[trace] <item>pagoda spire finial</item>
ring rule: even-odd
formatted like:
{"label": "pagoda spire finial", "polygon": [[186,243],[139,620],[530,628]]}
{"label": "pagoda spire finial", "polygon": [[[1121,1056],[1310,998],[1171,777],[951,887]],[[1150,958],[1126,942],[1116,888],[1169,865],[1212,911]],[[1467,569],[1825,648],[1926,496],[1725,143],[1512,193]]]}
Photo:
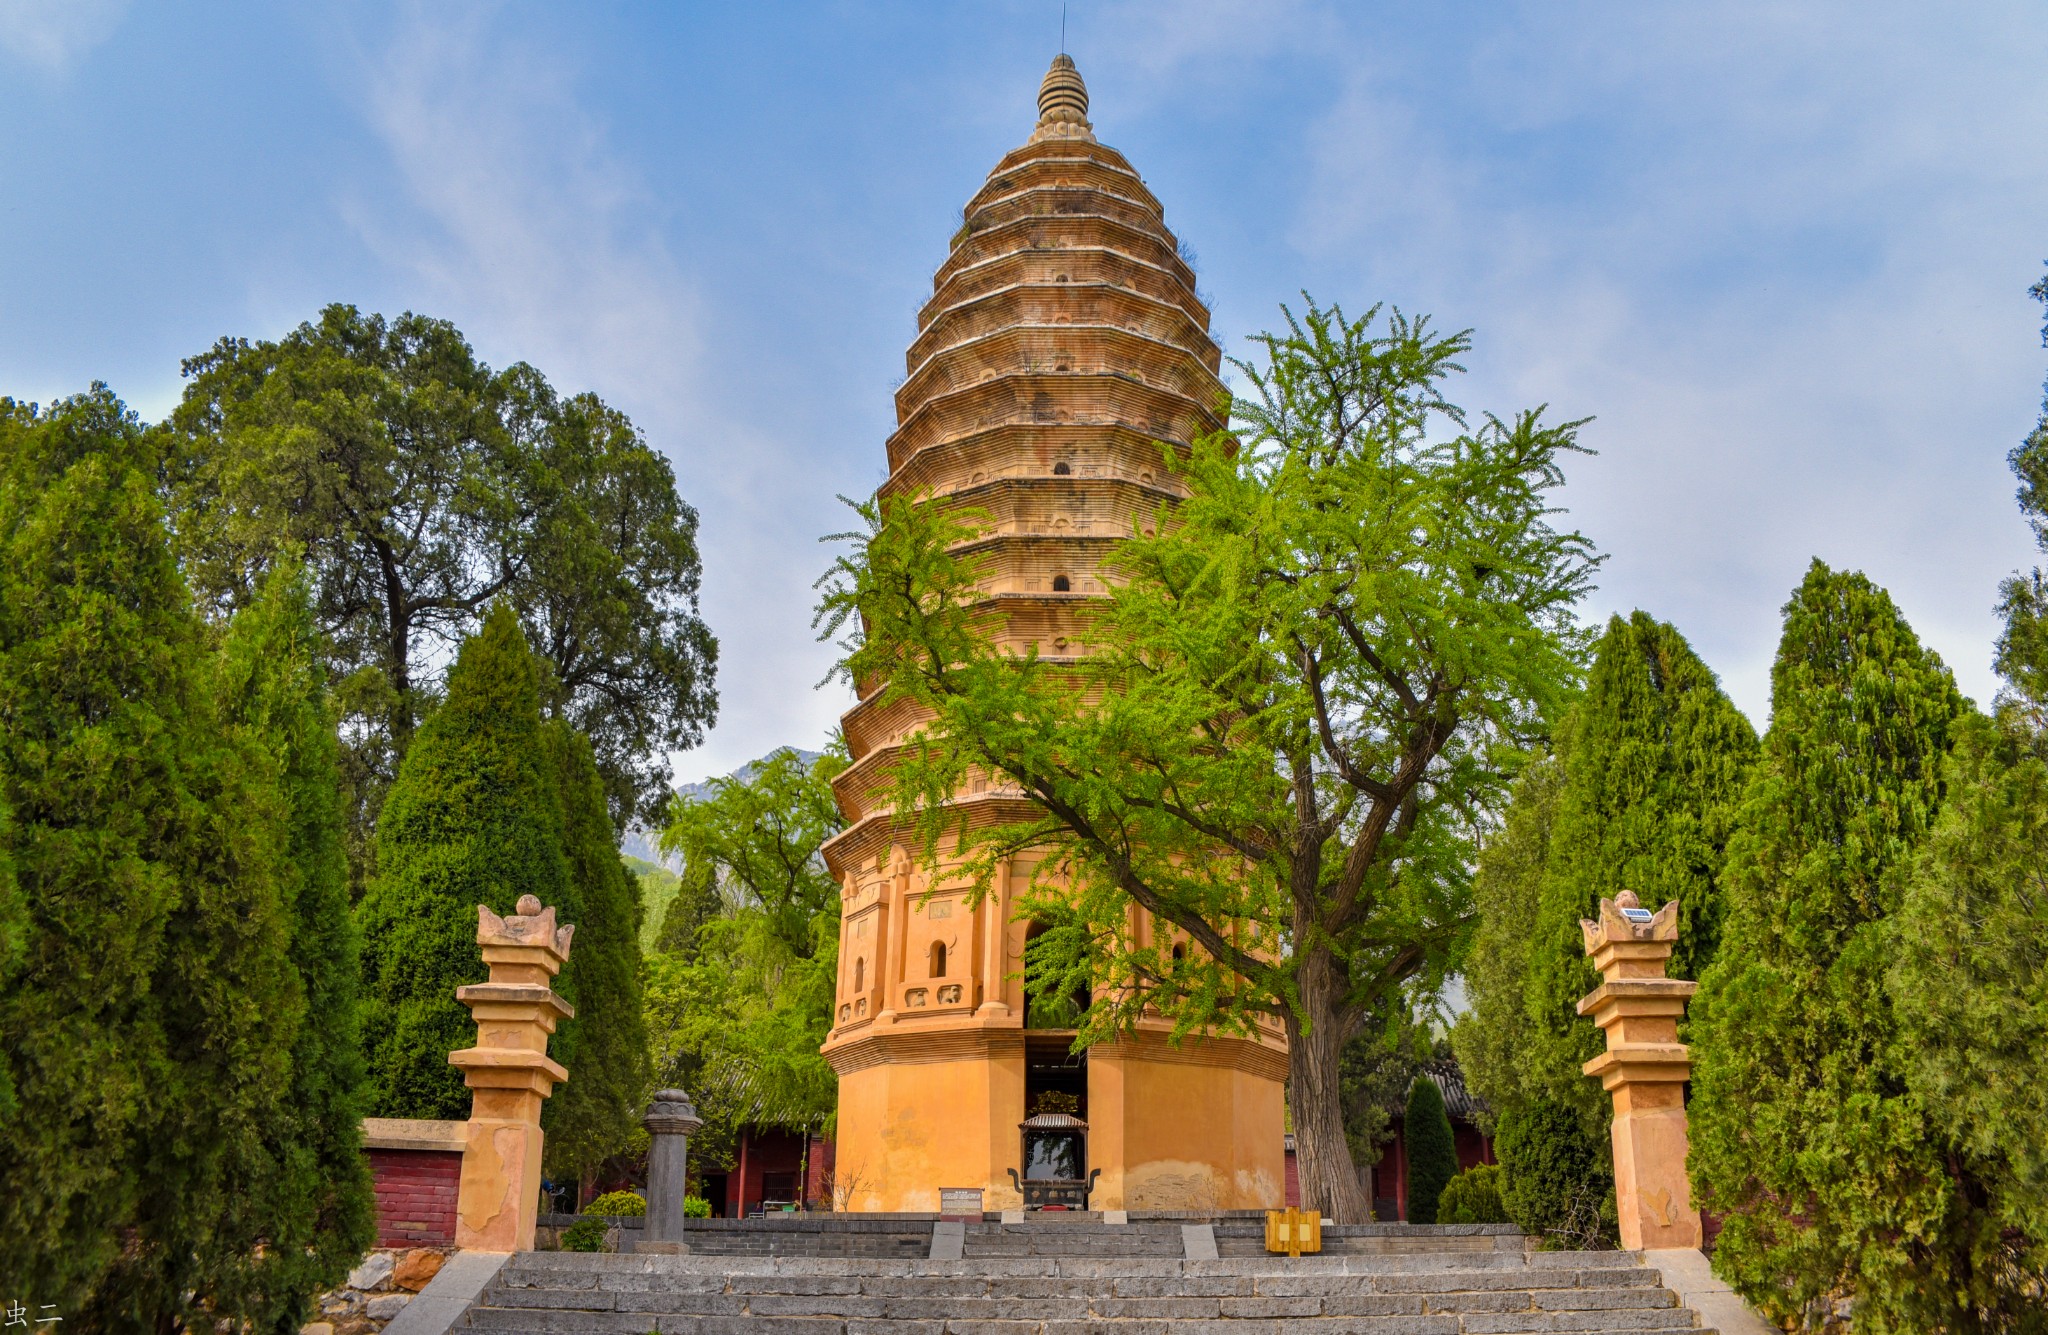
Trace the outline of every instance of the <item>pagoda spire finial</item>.
{"label": "pagoda spire finial", "polygon": [[1054,58],[1037,94],[1040,117],[1030,141],[1034,143],[1049,139],[1068,139],[1094,141],[1092,127],[1086,117],[1089,101],[1086,87],[1071,57],[1063,52]]}

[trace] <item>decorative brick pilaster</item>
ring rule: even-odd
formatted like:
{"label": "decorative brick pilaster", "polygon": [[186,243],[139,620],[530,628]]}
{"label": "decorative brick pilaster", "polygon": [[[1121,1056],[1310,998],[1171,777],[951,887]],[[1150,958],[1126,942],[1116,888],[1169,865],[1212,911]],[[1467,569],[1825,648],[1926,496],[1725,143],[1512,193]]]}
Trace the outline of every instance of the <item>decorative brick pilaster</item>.
{"label": "decorative brick pilaster", "polygon": [[449,1054],[473,1093],[472,1112],[466,1126],[456,1225],[456,1243],[459,1249],[492,1252],[528,1251],[534,1248],[542,1156],[541,1107],[555,1085],[567,1080],[567,1071],[546,1055],[547,1038],[575,1010],[552,990],[551,983],[569,956],[574,926],[555,927],[555,910],[530,895],[520,897],[515,914],[502,918],[480,905],[477,939],[490,972],[489,982],[458,988],[456,996],[470,1008],[479,1029],[476,1046]]}
{"label": "decorative brick pilaster", "polygon": [[1607,1037],[1608,1051],[1584,1064],[1585,1074],[1600,1077],[1613,1102],[1612,1140],[1621,1243],[1630,1250],[1699,1247],[1702,1239],[1700,1218],[1690,1196],[1687,1173],[1688,1135],[1682,1088],[1689,1077],[1689,1050],[1677,1040],[1677,1024],[1697,983],[1666,978],[1665,967],[1678,935],[1677,902],[1668,903],[1653,915],[1641,909],[1634,893],[1625,891],[1614,899],[1601,899],[1598,920],[1581,920],[1585,950],[1603,977],[1602,984],[1578,1003],[1578,1013],[1592,1016]]}

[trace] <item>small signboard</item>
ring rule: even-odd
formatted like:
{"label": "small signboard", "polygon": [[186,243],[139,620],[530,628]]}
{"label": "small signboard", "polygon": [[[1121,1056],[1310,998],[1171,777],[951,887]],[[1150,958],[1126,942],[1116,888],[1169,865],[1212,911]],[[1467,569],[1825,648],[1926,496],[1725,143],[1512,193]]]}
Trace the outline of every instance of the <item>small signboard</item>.
{"label": "small signboard", "polygon": [[1321,1218],[1319,1212],[1301,1210],[1291,1207],[1281,1210],[1267,1210],[1266,1215],[1266,1249],[1273,1253],[1285,1253],[1291,1257],[1319,1253],[1321,1249]]}
{"label": "small signboard", "polygon": [[956,1188],[942,1188],[940,1192],[940,1215],[946,1218],[966,1218],[978,1222],[983,1214],[983,1193],[981,1189]]}

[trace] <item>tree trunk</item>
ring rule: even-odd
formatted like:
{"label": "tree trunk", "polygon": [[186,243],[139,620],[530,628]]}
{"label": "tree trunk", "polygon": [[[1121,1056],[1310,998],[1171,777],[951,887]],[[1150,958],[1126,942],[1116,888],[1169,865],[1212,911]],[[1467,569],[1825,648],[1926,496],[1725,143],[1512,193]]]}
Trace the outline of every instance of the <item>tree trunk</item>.
{"label": "tree trunk", "polygon": [[1310,970],[1303,970],[1301,1000],[1308,1026],[1304,1033],[1302,1018],[1289,1011],[1285,1020],[1289,1042],[1290,1092],[1302,1205],[1344,1225],[1371,1221],[1371,1201],[1352,1159],[1344,1130],[1340,1097],[1339,1058],[1347,1033],[1335,1007],[1308,985]]}

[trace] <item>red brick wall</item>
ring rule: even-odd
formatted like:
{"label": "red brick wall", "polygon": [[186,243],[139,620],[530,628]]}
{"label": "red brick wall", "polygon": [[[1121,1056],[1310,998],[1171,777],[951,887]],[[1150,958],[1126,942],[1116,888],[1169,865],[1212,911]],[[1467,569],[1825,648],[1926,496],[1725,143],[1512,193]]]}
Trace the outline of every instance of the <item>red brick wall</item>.
{"label": "red brick wall", "polygon": [[805,1190],[806,1203],[822,1202],[828,1206],[832,1204],[830,1186],[833,1181],[836,1164],[836,1149],[834,1140],[815,1136],[811,1141]]}
{"label": "red brick wall", "polygon": [[367,1153],[374,1178],[377,1212],[377,1247],[451,1246],[455,1238],[456,1212],[462,1155],[455,1151],[368,1149]]}

